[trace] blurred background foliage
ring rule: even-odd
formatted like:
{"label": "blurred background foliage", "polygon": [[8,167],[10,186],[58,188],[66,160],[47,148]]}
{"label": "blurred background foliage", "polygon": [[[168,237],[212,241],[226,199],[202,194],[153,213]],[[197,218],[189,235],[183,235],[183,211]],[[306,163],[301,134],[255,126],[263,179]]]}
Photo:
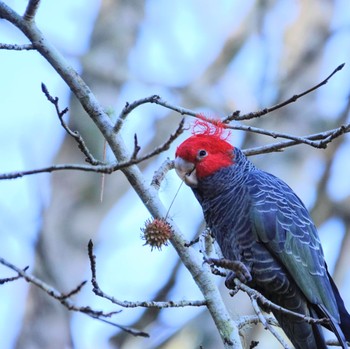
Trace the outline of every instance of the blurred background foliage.
{"label": "blurred background foliage", "polygon": [[[53,7],[43,3],[38,14],[38,26],[78,69],[99,100],[115,119],[126,102],[157,94],[171,103],[213,116],[224,117],[237,110],[246,113],[276,104],[320,82],[338,65],[345,62],[346,66],[325,86],[282,109],[244,124],[300,136],[320,132],[349,122],[350,62],[350,9],[346,0],[293,0],[220,1],[180,0],[172,2],[164,0],[92,0],[78,2],[74,5],[68,1]],[[170,245],[161,251],[150,251],[140,238],[140,229],[149,215],[120,172],[106,177],[101,203],[101,175],[76,172],[57,173],[33,179],[12,181],[10,189],[2,183],[0,189],[18,199],[4,211],[6,227],[2,232],[5,243],[11,239],[19,240],[5,249],[4,255],[14,256],[20,267],[29,263],[35,274],[63,292],[72,289],[83,279],[90,279],[86,245],[90,237],[95,241],[99,282],[103,290],[119,299],[136,300],[200,299],[199,292]],[[221,347],[220,339],[208,312],[200,309],[126,309],[114,318],[117,323],[133,326],[150,333],[151,339],[136,338],[79,314],[69,313],[58,303],[24,281],[5,286],[7,294],[11,307],[2,309],[0,332],[8,332],[7,346],[19,349],[50,348],[163,348],[197,348],[212,349]],[[284,179],[298,194],[310,210],[320,233],[329,266],[346,304],[350,309],[350,231],[350,137],[346,135],[332,142],[325,151],[303,145],[289,148],[282,153],[266,154],[250,158],[257,166]],[[158,106],[145,105],[134,111],[128,118],[122,130],[126,143],[133,147],[133,137],[136,132],[144,154],[163,142],[179,123],[182,116]],[[38,135],[42,142],[38,147],[51,149],[46,163],[81,163],[83,158],[74,141],[59,130],[53,135],[50,130],[60,127],[49,105],[52,121],[45,137],[37,129],[30,136]],[[170,212],[189,240],[203,227],[202,216],[198,205],[188,188],[182,187]],[[69,125],[79,131],[95,157],[103,158],[104,140],[73,96],[69,98]],[[252,314],[248,298],[243,293],[231,298],[218,277],[218,284],[233,316]],[[279,348],[279,343],[261,326],[252,326],[244,330],[246,342],[259,341],[257,348]],[[236,146],[247,148],[274,142],[270,137],[233,131],[230,140]],[[90,286],[85,286],[83,292],[74,298],[77,303],[110,310],[117,309],[92,294]],[[168,152],[141,164],[146,180],[151,180],[153,173],[167,157],[173,157],[176,144]],[[180,181],[170,172],[162,186],[160,195],[169,207]],[[20,155],[26,162],[12,165],[11,170],[36,167],[37,161],[31,160],[42,153],[26,149],[22,142]],[[48,86],[51,93],[60,97],[63,108],[69,94],[65,86]],[[27,205],[19,213],[15,207],[28,187],[33,192]],[[25,227],[32,232],[19,234],[14,222],[30,214],[31,218]],[[47,30],[46,23],[54,15],[57,23]],[[30,252],[32,257],[23,258],[22,249]],[[30,106],[37,109],[46,103],[42,98],[39,104]],[[39,70],[36,74],[45,82],[45,75]],[[15,53],[23,62],[25,53]],[[16,43],[19,39],[11,33],[10,38]],[[61,40],[68,31],[71,39]],[[27,73],[16,78],[19,84]],[[29,93],[41,94],[37,87]],[[1,91],[3,98],[12,91]],[[189,136],[188,131],[177,143]],[[107,160],[113,160],[107,149]],[[29,210],[35,204],[36,212]],[[15,329],[5,330],[6,325]]]}

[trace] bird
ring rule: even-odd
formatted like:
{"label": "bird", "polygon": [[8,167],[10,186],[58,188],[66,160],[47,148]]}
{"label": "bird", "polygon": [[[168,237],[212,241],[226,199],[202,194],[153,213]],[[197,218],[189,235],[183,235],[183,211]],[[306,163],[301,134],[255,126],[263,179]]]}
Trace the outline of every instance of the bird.
{"label": "bird", "polygon": [[[285,182],[277,177],[256,167],[240,150],[229,142],[225,126],[221,121],[211,122],[202,117],[195,121],[191,135],[176,148],[174,166],[177,174],[192,190],[195,197],[201,206],[206,224],[220,248],[225,259],[242,265],[250,275],[242,280],[272,302],[286,309],[317,319],[328,319],[327,323],[322,324],[334,333],[343,349],[348,348],[347,343],[350,339],[350,317],[338,290],[328,270],[318,232],[307,209],[301,200]],[[320,323],[311,324],[302,319],[271,309],[279,324],[296,349],[322,349],[327,347]],[[243,274],[230,271],[225,283],[228,288],[234,288],[234,278]]]}

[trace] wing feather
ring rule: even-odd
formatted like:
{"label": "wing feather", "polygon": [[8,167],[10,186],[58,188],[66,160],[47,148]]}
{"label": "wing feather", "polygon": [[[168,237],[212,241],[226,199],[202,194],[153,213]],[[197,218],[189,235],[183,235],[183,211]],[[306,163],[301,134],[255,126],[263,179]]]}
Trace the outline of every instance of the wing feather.
{"label": "wing feather", "polygon": [[310,303],[324,305],[331,315],[339,322],[339,312],[328,276],[323,253],[317,230],[305,206],[288,185],[273,175],[258,170],[250,172],[247,182],[251,203],[250,217],[254,234],[257,240],[263,243],[266,247],[283,265],[288,271]]}

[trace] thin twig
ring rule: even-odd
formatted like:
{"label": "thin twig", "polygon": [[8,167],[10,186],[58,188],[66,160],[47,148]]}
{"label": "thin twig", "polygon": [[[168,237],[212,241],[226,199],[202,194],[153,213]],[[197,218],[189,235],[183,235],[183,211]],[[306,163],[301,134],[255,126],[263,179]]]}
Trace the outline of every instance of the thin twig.
{"label": "thin twig", "polygon": [[[23,277],[19,274],[17,276],[13,277],[0,279],[0,285],[10,282],[12,282],[21,278]],[[26,266],[23,270],[25,272],[29,267],[30,266]]]}
{"label": "thin twig", "polygon": [[286,100],[271,107],[262,109],[262,110],[245,114],[240,116],[238,111],[236,111],[231,115],[227,117],[223,121],[225,124],[233,120],[239,121],[243,120],[247,120],[260,117],[283,107],[296,101],[300,98],[314,91],[324,85],[328,83],[328,82],[332,77],[334,75],[344,67],[345,63],[343,63],[336,68],[328,77],[318,84],[303,92],[295,95]]}
{"label": "thin twig", "polygon": [[269,330],[272,334],[279,342],[283,347],[285,349],[291,349],[290,347],[285,341],[282,337],[269,323],[266,319],[259,306],[255,297],[251,296],[250,297],[252,306],[261,323],[262,323],[265,329]]}
{"label": "thin twig", "polygon": [[[262,295],[261,293],[254,289],[241,282],[238,278],[234,278],[234,282],[237,288],[247,293],[250,298],[254,298],[259,300],[263,305],[269,309],[271,309],[305,321],[311,324],[328,324],[330,319],[325,318],[317,319],[292,311],[276,304],[272,302]],[[231,264],[233,261],[226,260],[221,258],[222,259],[209,259],[208,262],[212,262],[220,267],[231,271],[235,271],[236,265]],[[227,277],[227,274],[216,270],[214,272],[215,275],[219,275],[223,277]]]}
{"label": "thin twig", "polygon": [[94,158],[87,147],[82,137],[78,131],[72,131],[69,127],[65,122],[63,118],[66,113],[70,110],[67,108],[60,110],[59,103],[59,97],[52,97],[49,92],[45,84],[43,82],[41,85],[42,91],[46,97],[54,106],[58,117],[60,121],[61,125],[67,133],[69,135],[77,142],[78,146],[81,151],[85,156],[85,161],[93,165],[103,165],[104,163]]}
{"label": "thin twig", "polygon": [[156,190],[159,190],[162,183],[166,175],[170,170],[174,169],[174,161],[167,158],[163,163],[160,168],[156,171],[155,172],[152,179],[151,184]]}
{"label": "thin twig", "polygon": [[88,246],[88,254],[90,262],[91,274],[91,281],[93,288],[93,292],[98,296],[106,299],[115,304],[125,308],[132,308],[141,307],[162,309],[165,308],[170,308],[185,307],[189,306],[194,307],[206,306],[207,302],[204,300],[200,301],[198,300],[190,301],[186,300],[176,301],[124,301],[119,300],[114,297],[107,294],[102,291],[97,281],[96,268],[96,257],[93,252],[93,243],[90,239]]}
{"label": "thin twig", "polygon": [[61,300],[69,298],[78,293],[79,293],[84,286],[87,282],[88,281],[84,280],[75,288],[69,292],[67,293],[62,293],[60,297],[57,297],[58,300]]}
{"label": "thin twig", "polygon": [[185,244],[185,247],[190,247],[198,243],[200,239],[199,235],[198,237],[192,240]]}
{"label": "thin twig", "polygon": [[281,306],[277,305],[269,300],[265,297],[259,292],[242,283],[237,278],[234,280],[237,287],[249,295],[249,297],[254,297],[259,300],[259,302],[265,306],[269,309],[277,311],[296,318],[301,319],[305,321],[310,324],[325,324],[325,325],[329,324],[329,319],[323,318],[319,319],[315,319],[311,317],[292,311]]}
{"label": "thin twig", "polygon": [[133,152],[131,156],[131,160],[133,160],[137,159],[137,156],[141,149],[141,148],[138,143],[138,140],[136,132],[134,135],[134,148]]}
{"label": "thin twig", "polygon": [[198,113],[192,110],[173,105],[170,103],[164,100],[158,95],[153,95],[148,97],[137,100],[131,103],[127,103],[121,112],[117,119],[117,121],[114,127],[114,132],[119,132],[125,119],[131,112],[133,110],[143,104],[152,103],[162,106],[166,108],[177,112],[182,115],[186,115],[196,117]]}
{"label": "thin twig", "polygon": [[69,297],[75,294],[80,291],[83,286],[86,282],[82,283],[72,291],[68,293],[61,293],[51,286],[39,279],[34,276],[27,273],[6,260],[0,256],[0,264],[1,264],[15,271],[23,278],[28,282],[36,286],[45,292],[51,297],[57,300],[67,309],[71,311],[79,312],[98,320],[107,323],[136,336],[149,337],[147,333],[134,329],[120,325],[105,319],[119,313],[121,311],[115,311],[106,313],[102,311],[98,310],[94,310],[88,306],[84,306],[80,307],[75,305],[74,304]]}
{"label": "thin twig", "polygon": [[161,98],[157,95],[153,95],[148,97],[140,99],[131,103],[126,103],[120,114],[117,119],[116,123],[114,127],[114,132],[117,133],[119,132],[126,118],[131,112],[132,111],[138,107],[143,104],[151,103],[155,103],[156,99],[157,100]]}
{"label": "thin twig", "polygon": [[35,20],[34,19],[34,18],[38,9],[40,4],[40,0],[29,0],[27,7],[23,16],[24,20],[29,21]]}
{"label": "thin twig", "polygon": [[184,124],[184,119],[182,119],[178,127],[173,134],[171,134],[167,140],[161,145],[157,147],[151,152],[141,157],[135,159],[131,159],[126,161],[115,164],[94,166],[72,164],[68,164],[54,165],[37,169],[22,171],[18,171],[7,173],[0,174],[0,180],[4,180],[20,178],[28,175],[32,175],[42,173],[59,171],[66,170],[77,170],[81,171],[90,172],[103,173],[110,174],[118,170],[122,170],[133,165],[140,163],[161,153],[169,149],[170,146],[184,130],[183,126]]}
{"label": "thin twig", "polygon": [[[18,171],[0,174],[0,180],[13,179],[35,174],[66,170],[75,170],[89,172],[103,173],[110,174],[114,172],[139,163],[161,153],[169,148],[171,144],[183,130],[183,123],[180,123],[179,128],[169,138],[164,144],[158,147],[153,151],[141,157],[116,164],[95,166],[80,165],[74,164],[64,164],[48,166],[43,168],[23,171]],[[306,144],[311,143],[306,140],[315,141],[312,146],[319,148],[323,148],[333,140],[343,134],[350,132],[350,124],[346,124],[334,129],[302,137],[298,140],[290,140],[271,144],[259,147],[244,149],[243,153],[248,156],[280,151],[286,148],[302,143]]]}
{"label": "thin twig", "polygon": [[21,45],[15,44],[10,44],[0,43],[0,49],[7,50],[21,51],[24,50],[33,50],[35,49],[33,45],[31,44],[25,44]]}
{"label": "thin twig", "polygon": [[[335,138],[341,135],[346,132],[346,125],[343,125],[332,131],[334,131],[331,136],[326,135],[324,140],[318,141],[314,141],[309,138],[306,138],[310,136],[301,137],[279,132],[271,131],[264,129],[250,126],[242,125],[231,125],[226,128],[231,129],[255,133],[269,136],[273,138],[282,138],[298,142],[295,144],[304,144],[309,145],[315,148],[326,148],[328,143],[332,141]],[[319,134],[322,135],[322,133]]]}
{"label": "thin twig", "polygon": [[64,171],[71,170],[88,172],[103,173],[109,174],[113,172],[121,169],[137,162],[126,162],[118,165],[102,166],[96,166],[73,164],[62,164],[49,166],[30,170],[18,171],[0,174],[0,180],[6,180],[20,178],[25,176],[38,174],[43,173],[49,173],[59,171]]}
{"label": "thin twig", "polygon": [[[101,184],[100,197],[100,201],[102,204],[104,195],[105,181],[105,173],[102,173],[101,176]],[[106,160],[107,144],[106,140],[104,140],[103,145],[103,162],[105,163]]]}
{"label": "thin twig", "polygon": [[[234,111],[233,113],[222,120],[221,121],[226,124],[234,120],[236,121],[247,120],[260,117],[285,106],[296,101],[300,98],[314,91],[324,85],[339,71],[344,67],[345,63],[343,63],[336,68],[328,77],[318,84],[303,92],[295,95],[284,101],[274,106],[267,108],[262,109],[262,110],[245,114],[240,117],[240,111]],[[173,105],[170,103],[164,100],[158,95],[153,95],[148,97],[140,99],[131,103],[127,103],[120,114],[114,127],[114,131],[117,132],[119,131],[125,119],[130,113],[133,110],[143,104],[154,103],[162,106],[166,108],[177,112],[182,115],[186,115],[196,117],[198,116],[198,113],[192,110]]]}
{"label": "thin twig", "polygon": [[340,127],[322,132],[306,136],[300,137],[300,140],[290,140],[271,144],[259,147],[251,148],[243,150],[243,153],[247,156],[257,155],[260,154],[280,151],[284,149],[298,144],[305,143],[309,140],[314,141],[312,146],[319,148],[326,148],[329,143],[336,138],[343,134],[350,132],[350,123],[345,125],[341,125]]}
{"label": "thin twig", "polygon": [[[246,326],[249,326],[253,324],[256,325],[260,323],[260,320],[258,316],[256,315],[241,315],[237,321],[238,321],[237,327],[241,330]],[[277,321],[273,316],[269,315],[265,314],[267,315],[264,315],[265,320],[271,325],[273,326],[280,327],[279,323]]]}

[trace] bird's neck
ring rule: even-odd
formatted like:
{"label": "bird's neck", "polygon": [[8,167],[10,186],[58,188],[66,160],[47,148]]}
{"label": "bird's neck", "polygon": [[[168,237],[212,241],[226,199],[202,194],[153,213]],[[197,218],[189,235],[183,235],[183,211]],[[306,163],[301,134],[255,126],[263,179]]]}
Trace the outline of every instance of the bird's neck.
{"label": "bird's neck", "polygon": [[198,182],[198,187],[194,191],[196,195],[202,196],[208,199],[224,194],[232,190],[232,188],[240,185],[246,178],[247,173],[255,169],[255,167],[238,148],[234,148],[234,163],[230,166],[222,168],[211,175],[201,179]]}

